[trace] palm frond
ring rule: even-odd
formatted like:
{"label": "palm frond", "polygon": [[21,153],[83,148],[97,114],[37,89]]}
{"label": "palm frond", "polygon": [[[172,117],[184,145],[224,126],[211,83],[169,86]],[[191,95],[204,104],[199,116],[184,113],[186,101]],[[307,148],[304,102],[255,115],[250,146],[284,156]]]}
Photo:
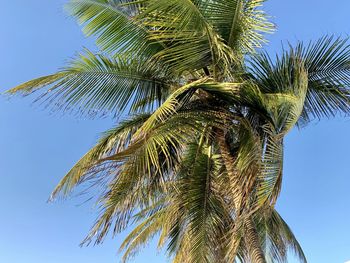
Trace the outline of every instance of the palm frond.
{"label": "palm frond", "polygon": [[122,261],[125,262],[129,259],[133,257],[137,252],[140,247],[145,245],[145,243],[151,239],[159,232],[160,232],[164,224],[166,224],[169,220],[167,216],[167,209],[165,209],[158,211],[152,215],[148,217],[142,222],[133,229],[124,240],[120,247],[120,250],[125,250]]}
{"label": "palm frond", "polygon": [[147,54],[151,55],[162,49],[162,45],[154,41],[150,41],[147,29],[132,18],[139,12],[140,6],[137,2],[131,1],[101,0],[70,0],[67,5],[67,9],[69,13],[77,18],[80,24],[82,24],[84,33],[88,36],[93,35],[97,37],[97,45],[103,50],[112,54],[128,52],[142,54]]}
{"label": "palm frond", "polygon": [[271,205],[274,205],[276,202],[280,192],[282,184],[283,160],[283,142],[279,136],[274,136],[268,131],[268,135],[266,139],[265,138],[264,152],[262,156],[261,171],[258,177],[258,184],[256,190],[257,201],[260,206],[267,202]]}
{"label": "palm frond", "polygon": [[[148,120],[140,129],[140,131],[137,135],[144,133],[151,129],[155,125],[160,122],[164,122],[168,118],[174,114],[183,106],[190,101],[195,92],[200,89],[212,94],[218,96],[227,100],[235,100],[239,84],[237,83],[218,83],[209,78],[206,77],[201,79],[194,81],[181,87],[177,89],[170,95],[168,97],[165,102],[161,105],[157,109]],[[214,112],[209,112],[210,114]]]}
{"label": "palm frond", "polygon": [[[217,184],[220,168],[222,164],[218,156],[213,154],[213,147],[206,145],[207,136],[205,130],[198,142],[189,144],[186,151],[180,167],[175,185],[176,192],[174,197],[179,206],[183,206],[184,215],[186,219],[184,220],[188,225],[182,228],[189,234],[190,240],[186,245],[180,243],[179,247],[186,247],[185,253],[174,250],[177,259],[182,258],[189,262],[212,262],[220,258],[224,259],[226,247],[225,249],[226,242],[221,232],[229,220],[230,217],[223,200],[218,193],[220,191]],[[180,242],[186,242],[185,239]]]}
{"label": "palm frond", "polygon": [[270,207],[265,209],[265,213],[259,214],[256,215],[257,229],[260,235],[261,241],[264,245],[266,255],[272,262],[281,263],[288,263],[288,253],[289,251],[293,252],[300,262],[307,263],[307,261],[303,251],[300,245],[296,239],[290,228],[275,209]]}
{"label": "palm frond", "polygon": [[95,166],[90,167],[92,173],[95,174],[99,172],[99,166],[104,165],[103,171],[107,173],[110,171],[112,175],[107,192],[99,201],[102,211],[100,216],[84,243],[89,243],[92,239],[96,238],[96,243],[101,243],[108,232],[109,232],[112,222],[115,222],[114,232],[117,233],[125,228],[137,207],[147,206],[150,201],[156,196],[155,193],[165,191],[168,189],[167,183],[178,162],[184,147],[191,138],[195,137],[203,128],[203,123],[209,120],[220,122],[220,120],[216,120],[215,115],[211,115],[206,112],[202,114],[199,112],[185,112],[176,114],[165,122],[158,124],[142,138],[137,137],[132,138],[131,142],[125,150],[99,159]]}
{"label": "palm frond", "polygon": [[208,17],[208,19],[214,26],[217,31],[225,41],[235,52],[243,54],[250,53],[254,53],[256,48],[260,48],[266,41],[263,34],[272,32],[274,29],[274,25],[270,22],[268,17],[263,10],[262,7],[264,0],[218,0],[214,1],[202,1],[204,15]]}
{"label": "palm frond", "polygon": [[313,44],[310,42],[306,47],[301,43],[295,48],[301,50],[303,59],[305,60],[305,65],[308,71],[309,77],[308,92],[306,97],[305,108],[303,116],[306,121],[314,118],[331,117],[339,113],[350,114],[350,108],[350,47],[348,39],[337,38],[333,36],[325,36],[317,41]]}
{"label": "palm frond", "polygon": [[175,0],[171,1],[161,0],[148,0],[143,3],[145,3],[145,7],[140,14],[137,19],[142,21],[144,25],[150,28],[149,33],[153,39],[164,44],[166,48],[160,51],[155,57],[167,62],[173,70],[179,73],[190,72],[214,65],[212,75],[217,74],[215,67],[226,73],[230,64],[234,59],[234,55],[230,47],[228,47],[203,14],[198,6],[200,1],[184,0]]}
{"label": "palm frond", "polygon": [[[77,108],[83,113],[96,113],[108,111],[118,114],[127,109],[131,111],[141,110],[147,107],[152,108],[161,102],[168,92],[170,87],[171,82],[165,68],[150,66],[148,61],[142,61],[130,58],[129,56],[120,56],[114,60],[102,55],[96,55],[87,51],[71,62],[70,66],[55,74],[33,80],[18,86],[8,91],[11,94],[19,93],[28,94],[44,86],[51,86],[37,99],[48,105],[53,105],[61,110],[71,110]],[[141,109],[135,106],[146,99],[148,103]]]}
{"label": "palm frond", "polygon": [[[332,36],[320,38],[315,44],[311,42],[307,45],[300,43],[295,47],[290,46],[289,51],[284,51],[283,56],[277,56],[274,62],[266,53],[253,57],[251,65],[251,73],[258,82],[260,88],[263,93],[287,92],[293,90],[294,95],[298,95],[300,103],[299,109],[302,109],[298,124],[301,125],[315,118],[328,117],[334,116],[338,113],[348,114],[350,112],[349,89],[350,80],[349,76],[350,54],[350,46],[347,39],[336,38]],[[303,90],[307,93],[303,101]],[[302,74],[306,76],[307,80],[303,80]],[[299,95],[294,92],[299,88]],[[299,78],[299,83],[296,78]]]}
{"label": "palm frond", "polygon": [[124,150],[127,148],[133,135],[145,121],[149,118],[150,114],[142,114],[130,119],[120,122],[117,127],[111,129],[103,134],[97,145],[96,145],[77,162],[73,167],[63,178],[55,188],[50,198],[52,201],[61,192],[64,196],[70,193],[75,186],[82,183],[87,180],[92,179],[89,175],[89,171],[93,166],[97,164],[99,160],[111,154],[115,154]]}

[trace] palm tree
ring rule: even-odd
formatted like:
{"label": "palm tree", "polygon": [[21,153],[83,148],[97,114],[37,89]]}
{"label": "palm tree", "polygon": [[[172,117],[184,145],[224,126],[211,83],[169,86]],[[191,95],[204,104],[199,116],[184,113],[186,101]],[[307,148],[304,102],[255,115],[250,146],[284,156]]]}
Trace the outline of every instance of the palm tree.
{"label": "palm tree", "polygon": [[255,53],[265,41],[263,34],[274,29],[261,7],[263,0],[71,0],[67,8],[84,26],[85,33],[96,37],[101,53],[95,54],[86,50],[67,67],[55,74],[32,80],[10,90],[9,93],[31,93],[42,87],[49,88],[37,98],[63,111],[77,110],[81,114],[95,115],[108,112],[126,119],[104,134],[98,143],[71,169],[54,190],[51,198],[69,194],[74,187],[85,182],[91,182],[101,190],[98,201],[102,212],[83,243],[101,243],[109,232],[118,233],[130,225],[135,226],[122,245],[125,260],[134,255],[149,239],[158,236],[160,249],[165,246],[173,262],[287,262],[287,253],[291,248],[302,262],[307,262],[301,248],[289,227],[274,208],[281,189],[283,161],[283,138],[295,125],[302,127],[315,118],[327,117],[350,112],[349,90],[350,50],[347,40],[327,36],[313,44],[291,47],[272,60],[266,53]]}

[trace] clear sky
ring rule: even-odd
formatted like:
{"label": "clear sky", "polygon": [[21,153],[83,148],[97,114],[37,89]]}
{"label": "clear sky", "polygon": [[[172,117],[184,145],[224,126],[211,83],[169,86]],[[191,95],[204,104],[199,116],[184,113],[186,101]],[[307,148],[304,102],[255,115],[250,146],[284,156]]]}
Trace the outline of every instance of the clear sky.
{"label": "clear sky", "polygon": [[[9,100],[1,96],[0,106],[0,263],[101,263],[120,262],[117,250],[123,235],[107,240],[102,246],[82,248],[78,245],[95,219],[97,211],[90,205],[81,205],[81,199],[72,198],[64,202],[46,203],[51,190],[68,169],[94,144],[100,132],[113,125],[114,121],[108,118],[101,120],[87,120],[71,116],[53,115],[36,106],[31,105],[32,98],[17,98]],[[337,119],[315,123],[300,131],[294,130],[287,137],[285,151],[284,186],[278,205],[278,210],[293,229],[304,249],[310,263],[343,263],[350,259],[349,149],[350,119]],[[1,0],[0,33],[0,92],[37,76],[48,74],[63,66],[65,61],[85,46],[93,48],[93,41],[85,39],[75,22],[62,11],[63,0],[50,1],[38,0]],[[327,33],[350,34],[349,14],[350,0],[267,0],[266,8],[278,26],[278,31],[269,37],[271,44],[268,49],[271,53],[279,50],[281,41],[309,40],[317,38]],[[156,252],[152,243],[133,262],[165,262],[163,255]]]}

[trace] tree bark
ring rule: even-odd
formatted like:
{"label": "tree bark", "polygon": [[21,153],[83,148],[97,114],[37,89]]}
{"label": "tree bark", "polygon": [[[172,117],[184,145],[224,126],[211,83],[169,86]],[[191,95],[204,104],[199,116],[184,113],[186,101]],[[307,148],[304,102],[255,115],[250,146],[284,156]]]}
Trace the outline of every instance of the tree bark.
{"label": "tree bark", "polygon": [[[248,251],[250,259],[252,263],[266,263],[266,260],[260,244],[259,237],[254,224],[252,218],[248,218],[244,224],[245,228],[245,232],[244,239],[247,246]],[[235,160],[231,153],[230,149],[226,141],[224,131],[220,130],[222,131],[218,131],[218,142],[221,154],[226,168],[229,176],[232,177],[236,176],[235,172],[234,165]],[[238,199],[234,198],[235,207],[239,207]]]}

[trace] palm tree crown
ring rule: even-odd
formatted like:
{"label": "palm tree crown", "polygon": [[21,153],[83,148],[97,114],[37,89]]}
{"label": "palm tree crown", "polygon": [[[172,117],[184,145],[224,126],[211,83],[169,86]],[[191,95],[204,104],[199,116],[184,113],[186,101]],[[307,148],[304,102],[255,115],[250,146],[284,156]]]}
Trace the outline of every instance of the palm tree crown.
{"label": "palm tree crown", "polygon": [[75,186],[88,181],[104,186],[98,202],[102,212],[83,243],[101,243],[109,232],[118,233],[130,225],[135,226],[121,246],[125,261],[132,256],[152,237],[159,237],[159,248],[165,247],[174,262],[287,262],[287,251],[292,249],[303,263],[307,261],[291,230],[274,207],[281,189],[283,164],[283,137],[295,126],[304,126],[315,118],[327,117],[350,112],[349,90],[350,78],[350,49],[347,40],[333,37],[324,37],[314,43],[291,46],[273,59],[267,54],[255,52],[265,43],[264,34],[273,31],[274,27],[262,9],[263,0],[70,0],[67,9],[83,26],[83,31],[89,36],[94,36],[102,52],[95,54],[86,50],[58,73],[32,80],[10,90],[9,93],[31,93],[42,87],[48,87],[37,99],[63,110],[76,110],[83,114],[110,113],[124,118],[117,126],[104,133],[99,141],[64,177],[53,192],[52,199],[61,193],[67,196]]}

